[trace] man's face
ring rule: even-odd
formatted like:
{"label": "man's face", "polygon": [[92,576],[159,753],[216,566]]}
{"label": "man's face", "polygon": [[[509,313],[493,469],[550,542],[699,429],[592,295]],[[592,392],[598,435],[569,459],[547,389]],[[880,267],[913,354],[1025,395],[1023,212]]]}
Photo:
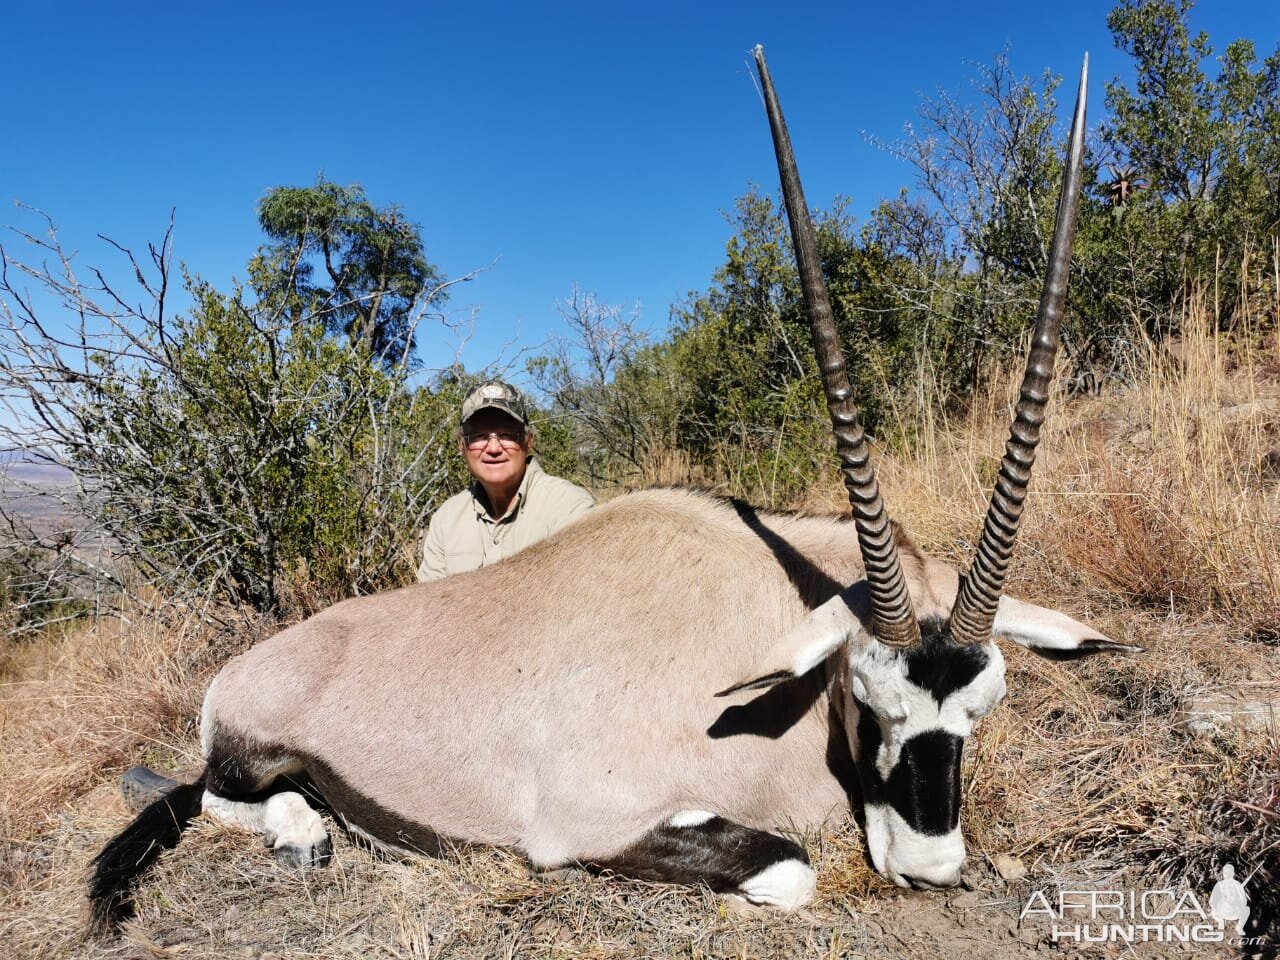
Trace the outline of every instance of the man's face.
{"label": "man's face", "polygon": [[532,446],[532,442],[526,430],[517,420],[499,410],[490,408],[479,411],[467,420],[463,426],[459,446],[471,473],[482,485],[503,488],[519,484],[523,477]]}

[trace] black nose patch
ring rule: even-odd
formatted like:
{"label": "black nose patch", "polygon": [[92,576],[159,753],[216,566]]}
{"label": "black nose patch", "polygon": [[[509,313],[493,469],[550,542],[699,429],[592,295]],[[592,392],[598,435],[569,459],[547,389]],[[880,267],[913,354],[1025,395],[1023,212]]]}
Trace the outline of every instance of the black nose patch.
{"label": "black nose patch", "polygon": [[890,805],[913,830],[925,835],[940,836],[951,832],[958,825],[961,799],[960,768],[964,741],[962,737],[940,730],[925,731],[910,738],[904,745],[888,779],[881,778],[875,762],[882,740],[879,727],[870,711],[863,708],[858,727],[859,749],[858,767],[866,802]]}

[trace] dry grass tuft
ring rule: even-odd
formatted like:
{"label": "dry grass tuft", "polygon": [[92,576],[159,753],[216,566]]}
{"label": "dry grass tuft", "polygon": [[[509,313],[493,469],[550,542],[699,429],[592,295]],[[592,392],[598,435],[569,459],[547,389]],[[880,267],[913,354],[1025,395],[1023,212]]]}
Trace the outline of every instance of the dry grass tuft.
{"label": "dry grass tuft", "polygon": [[[1263,374],[1267,357],[1252,348],[1230,353],[1219,338],[1208,331],[1205,310],[1195,308],[1182,320],[1186,331],[1177,362],[1150,362],[1151,374],[1131,398],[1133,421],[1111,421],[1111,435],[1085,438],[1078,427],[1076,445],[1093,447],[1074,456],[1077,488],[1090,496],[1072,500],[1077,507],[1067,518],[1076,535],[1058,538],[1075,566],[1131,603],[1187,611],[1210,611],[1243,628],[1243,634],[1280,637],[1280,524],[1276,524],[1280,485],[1267,468],[1280,447],[1280,388]],[[1251,346],[1252,336],[1239,338]]]}
{"label": "dry grass tuft", "polygon": [[189,749],[175,751],[175,743],[190,740],[206,683],[226,659],[264,636],[266,624],[240,620],[219,626],[193,619],[182,621],[145,611],[135,611],[133,626],[107,620],[56,644],[27,648],[9,664],[4,680],[0,730],[0,827],[6,837],[27,837],[52,823],[60,811],[95,784],[141,759],[170,766],[175,759],[194,764],[199,757]]}

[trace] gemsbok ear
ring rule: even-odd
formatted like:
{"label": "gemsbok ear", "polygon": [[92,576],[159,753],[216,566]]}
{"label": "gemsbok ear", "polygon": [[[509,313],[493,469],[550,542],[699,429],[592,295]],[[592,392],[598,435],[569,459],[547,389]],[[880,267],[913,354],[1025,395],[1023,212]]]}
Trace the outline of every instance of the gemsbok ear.
{"label": "gemsbok ear", "polygon": [[1047,658],[1058,660],[1074,659],[1098,653],[1115,652],[1137,653],[1145,651],[1142,647],[1112,641],[1086,625],[1060,612],[1017,600],[1006,595],[1000,598],[993,626],[993,634],[1013,641]]}
{"label": "gemsbok ear", "polygon": [[855,611],[869,609],[866,582],[861,581],[814,609],[769,650],[765,657],[756,662],[743,680],[714,695],[722,697],[744,690],[763,689],[802,675],[815,667],[846,642],[867,642],[872,637]]}

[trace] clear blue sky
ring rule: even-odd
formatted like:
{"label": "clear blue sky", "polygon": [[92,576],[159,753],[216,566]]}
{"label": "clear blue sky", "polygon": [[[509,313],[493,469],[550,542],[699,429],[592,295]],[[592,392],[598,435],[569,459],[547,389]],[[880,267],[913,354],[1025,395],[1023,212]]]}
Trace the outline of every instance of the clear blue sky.
{"label": "clear blue sky", "polygon": [[[215,285],[226,286],[261,241],[254,205],[272,185],[309,185],[321,171],[332,182],[363,184],[374,203],[399,203],[422,228],[429,258],[451,277],[493,264],[479,279],[456,289],[450,307],[459,318],[476,313],[475,335],[464,356],[470,368],[493,362],[508,342],[535,351],[560,321],[553,305],[576,283],[611,303],[640,304],[645,325],[661,332],[672,303],[707,286],[730,232],[721,214],[754,182],[777,189],[769,136],[749,65],[751,46],[763,43],[787,114],[809,201],[819,207],[846,193],[859,216],[912,180],[910,170],[866,142],[862,132],[892,140],[912,116],[921,92],[959,88],[1006,46],[1016,72],[1075,74],[1086,49],[1091,55],[1093,125],[1102,115],[1103,83],[1129,67],[1105,29],[1110,0],[1065,3],[814,3],[792,2],[480,4],[448,3],[119,3],[50,1],[8,4],[3,18],[0,63],[5,116],[0,151],[0,198],[35,205],[52,214],[83,263],[112,263],[98,231],[141,250],[159,235],[176,207],[176,256]],[[1265,57],[1280,38],[1280,7],[1275,0],[1206,0],[1191,16],[1219,51],[1234,37],[1251,37]],[[420,332],[422,358],[429,366],[449,361],[452,348],[435,328]],[[8,205],[0,223],[32,223]]]}

